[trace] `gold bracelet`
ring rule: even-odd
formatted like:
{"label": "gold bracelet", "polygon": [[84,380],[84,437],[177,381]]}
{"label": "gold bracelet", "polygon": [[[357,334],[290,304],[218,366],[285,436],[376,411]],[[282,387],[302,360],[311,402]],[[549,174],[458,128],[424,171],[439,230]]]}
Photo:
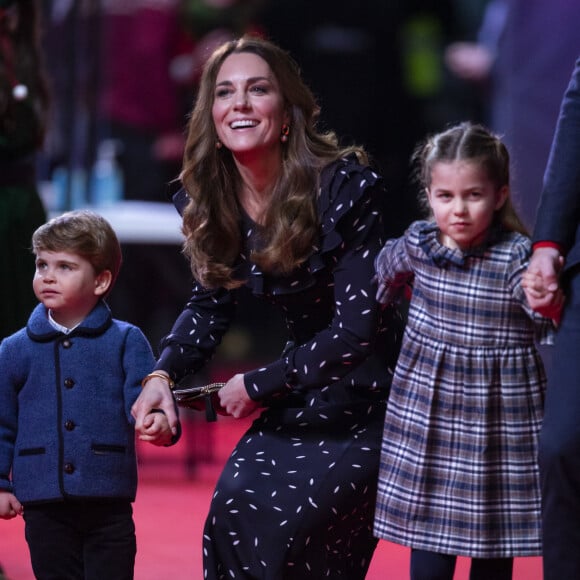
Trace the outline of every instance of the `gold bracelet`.
{"label": "gold bracelet", "polygon": [[160,372],[152,372],[144,377],[141,383],[142,389],[146,385],[149,380],[153,378],[159,378],[165,380],[172,391],[175,385],[173,380],[168,376]]}

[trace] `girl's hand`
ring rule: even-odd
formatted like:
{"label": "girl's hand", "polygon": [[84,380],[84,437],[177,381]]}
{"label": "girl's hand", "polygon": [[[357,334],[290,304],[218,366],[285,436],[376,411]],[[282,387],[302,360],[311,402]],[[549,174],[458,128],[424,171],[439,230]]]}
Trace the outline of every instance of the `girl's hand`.
{"label": "girl's hand", "polygon": [[14,518],[18,515],[22,515],[23,511],[23,506],[12,493],[4,491],[0,491],[0,518],[6,520]]}
{"label": "girl's hand", "polygon": [[549,247],[541,247],[534,250],[527,270],[522,277],[522,286],[529,304],[532,309],[544,316],[559,321],[564,301],[564,296],[558,284],[558,276],[564,264],[564,259],[556,248]]}
{"label": "girl's hand", "polygon": [[143,424],[143,428],[139,435],[139,439],[150,443],[157,446],[165,446],[170,444],[172,440],[172,434],[166,415],[161,411],[153,411],[145,417]]}
{"label": "girl's hand", "polygon": [[565,298],[563,291],[551,282],[547,283],[546,279],[538,273],[530,272],[529,270],[522,275],[522,286],[528,302],[532,309],[542,315],[553,320],[557,326],[560,320]]}
{"label": "girl's hand", "polygon": [[217,393],[221,407],[227,414],[237,418],[243,418],[249,415],[257,409],[261,404],[252,400],[249,396],[245,387],[243,374],[235,374]]}
{"label": "girl's hand", "polygon": [[522,280],[521,282],[527,297],[532,300],[541,300],[545,298],[549,295],[552,296],[555,292],[555,290],[551,284],[549,285],[544,277],[540,273],[528,271],[527,271],[522,274]]}

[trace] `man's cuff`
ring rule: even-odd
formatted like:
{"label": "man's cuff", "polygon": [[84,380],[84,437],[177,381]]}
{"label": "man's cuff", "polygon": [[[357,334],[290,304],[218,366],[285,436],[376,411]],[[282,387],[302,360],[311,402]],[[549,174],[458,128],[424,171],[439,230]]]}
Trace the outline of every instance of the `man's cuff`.
{"label": "man's cuff", "polygon": [[533,243],[532,248],[534,251],[539,248],[552,248],[558,250],[558,252],[562,254],[563,252],[563,247],[559,244],[555,242],[549,241],[540,241]]}

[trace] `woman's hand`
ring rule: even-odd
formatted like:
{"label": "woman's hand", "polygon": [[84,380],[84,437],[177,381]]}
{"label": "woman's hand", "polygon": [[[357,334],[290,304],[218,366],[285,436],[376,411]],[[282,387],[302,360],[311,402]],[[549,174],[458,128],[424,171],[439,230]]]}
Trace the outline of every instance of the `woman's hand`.
{"label": "woman's hand", "polygon": [[226,414],[233,416],[235,418],[243,418],[249,415],[257,409],[260,405],[251,399],[247,393],[244,382],[244,374],[235,374],[217,393],[221,407],[225,410]]}
{"label": "woman's hand", "polygon": [[[131,413],[136,422],[135,427],[136,431],[141,435],[147,435],[147,429],[151,426],[145,418],[155,409],[160,409],[165,414],[172,434],[177,435],[177,429],[178,419],[173,397],[167,381],[159,377],[151,377],[143,387],[142,391],[132,407]],[[156,373],[165,374],[160,371],[155,371]]]}

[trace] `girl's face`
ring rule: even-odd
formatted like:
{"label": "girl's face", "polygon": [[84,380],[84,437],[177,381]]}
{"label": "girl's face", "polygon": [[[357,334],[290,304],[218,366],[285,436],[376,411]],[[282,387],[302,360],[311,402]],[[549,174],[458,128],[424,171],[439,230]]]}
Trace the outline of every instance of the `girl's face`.
{"label": "girl's face", "polygon": [[265,60],[253,53],[234,53],[226,58],[217,74],[212,114],[218,137],[224,146],[231,150],[236,158],[251,155],[262,155],[273,152],[279,155],[281,151],[281,126],[287,121],[283,98],[277,81]]}
{"label": "girl's face", "polygon": [[427,191],[429,202],[436,222],[441,232],[441,243],[451,248],[464,250],[482,243],[492,222],[495,212],[501,208],[507,199],[509,190],[506,185],[498,191],[488,176],[484,168],[478,162],[460,161],[438,162],[433,165],[431,173],[431,184]]}
{"label": "girl's face", "polygon": [[33,281],[33,288],[36,296],[50,311],[55,321],[68,328],[74,327],[88,315],[95,305],[100,297],[105,294],[111,284],[111,272],[107,270],[98,275],[95,274],[92,264],[86,259],[75,253],[46,251],[40,250],[36,257],[36,269]]}

